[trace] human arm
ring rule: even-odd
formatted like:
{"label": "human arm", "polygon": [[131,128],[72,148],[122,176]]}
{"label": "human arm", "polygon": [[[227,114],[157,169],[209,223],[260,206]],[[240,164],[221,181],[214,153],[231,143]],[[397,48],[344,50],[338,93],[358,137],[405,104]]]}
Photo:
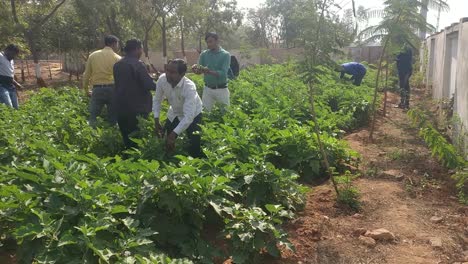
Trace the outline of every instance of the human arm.
{"label": "human arm", "polygon": [[230,62],[231,58],[229,53],[225,53],[227,54],[224,54],[221,63],[220,68],[216,70],[209,70],[205,71],[205,75],[206,74],[212,75],[219,78],[227,79],[229,68],[230,70]]}
{"label": "human arm", "polygon": [[[192,123],[196,116],[197,112],[197,100],[200,100],[197,93],[196,87],[192,82],[188,88],[187,86],[185,90],[183,93],[184,100],[183,109],[184,116],[180,121],[178,125],[174,130],[174,132],[178,135],[179,135],[185,131]],[[187,82],[186,85],[188,84]]]}
{"label": "human arm", "polygon": [[84,73],[83,74],[83,89],[86,95],[88,95],[90,94],[89,89],[90,78],[92,73],[92,57],[90,56],[86,64]]}
{"label": "human arm", "polygon": [[164,135],[162,127],[160,123],[160,112],[161,106],[163,99],[164,96],[163,91],[161,84],[161,78],[157,81],[156,88],[156,92],[154,97],[153,98],[153,110],[155,125],[155,134],[162,139],[163,133]]}
{"label": "human arm", "polygon": [[139,63],[136,70],[137,70],[137,74],[143,89],[151,91],[152,90],[156,90],[156,85],[153,79],[148,72],[143,62],[139,62]]}
{"label": "human arm", "polygon": [[13,78],[13,84],[19,89],[24,89],[24,87],[19,83],[14,79],[16,78]]}

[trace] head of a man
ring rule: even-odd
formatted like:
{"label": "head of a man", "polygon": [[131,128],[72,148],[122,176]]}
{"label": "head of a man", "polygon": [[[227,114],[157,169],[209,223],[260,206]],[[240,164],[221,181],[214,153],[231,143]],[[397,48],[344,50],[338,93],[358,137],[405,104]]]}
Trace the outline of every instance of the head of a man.
{"label": "head of a man", "polygon": [[335,71],[338,72],[343,72],[344,70],[344,66],[342,65],[336,65],[335,67]]}
{"label": "head of a man", "polygon": [[115,51],[113,52],[118,52],[120,47],[119,46],[119,41],[120,41],[116,36],[112,35],[109,35],[104,38],[104,40],[105,46],[108,47],[112,48]]}
{"label": "head of a man", "polygon": [[213,32],[210,32],[206,34],[205,39],[206,43],[209,50],[214,50],[212,51],[219,49],[219,38],[218,34]]}
{"label": "head of a man", "polygon": [[166,67],[166,77],[168,82],[174,87],[178,84],[185,75],[187,71],[187,66],[186,62],[182,59],[176,59],[169,61]]}
{"label": "head of a man", "polygon": [[125,46],[124,51],[127,57],[128,56],[135,57],[135,58],[140,59],[142,55],[143,51],[142,43],[140,40],[136,39],[132,39],[127,41]]}
{"label": "head of a man", "polygon": [[4,50],[4,55],[9,61],[13,60],[19,55],[20,51],[19,47],[18,46],[13,44],[9,44]]}

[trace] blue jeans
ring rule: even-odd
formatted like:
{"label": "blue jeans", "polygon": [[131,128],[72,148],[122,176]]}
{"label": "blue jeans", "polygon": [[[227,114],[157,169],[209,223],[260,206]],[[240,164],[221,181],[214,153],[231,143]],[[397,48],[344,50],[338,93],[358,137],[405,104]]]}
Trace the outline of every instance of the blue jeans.
{"label": "blue jeans", "polygon": [[0,84],[0,103],[6,104],[7,106],[12,107],[16,109],[19,107],[17,94],[14,85],[8,85]]}

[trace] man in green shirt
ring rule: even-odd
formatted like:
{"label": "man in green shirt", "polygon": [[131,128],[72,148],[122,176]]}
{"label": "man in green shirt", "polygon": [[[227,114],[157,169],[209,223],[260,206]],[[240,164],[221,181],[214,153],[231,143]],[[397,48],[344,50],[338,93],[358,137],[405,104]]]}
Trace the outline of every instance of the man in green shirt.
{"label": "man in green shirt", "polygon": [[227,106],[230,104],[230,93],[228,89],[228,73],[230,68],[231,58],[230,53],[223,49],[219,44],[219,36],[215,33],[207,33],[205,38],[208,49],[202,52],[200,56],[198,65],[196,65],[191,69],[197,74],[204,74],[204,78],[205,86],[202,98],[203,106],[206,111],[211,111],[214,105],[218,103]]}

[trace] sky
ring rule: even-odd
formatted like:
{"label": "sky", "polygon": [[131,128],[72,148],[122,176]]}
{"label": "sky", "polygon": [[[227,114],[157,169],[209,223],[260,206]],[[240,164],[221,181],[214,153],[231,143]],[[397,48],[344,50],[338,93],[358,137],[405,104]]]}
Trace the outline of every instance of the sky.
{"label": "sky", "polygon": [[[464,17],[468,17],[468,0],[447,0],[450,6],[450,11],[441,13],[439,26],[439,30],[446,27],[451,25],[452,23],[459,22],[460,18]],[[374,8],[378,9],[383,1],[384,0],[356,0],[356,6],[362,5],[366,8]],[[237,0],[240,7],[245,8],[254,8],[258,6],[264,2],[264,0]],[[430,23],[436,26],[437,22],[437,11],[430,10],[428,15]],[[351,8],[351,0],[337,0],[337,4],[341,2],[344,8]]]}

